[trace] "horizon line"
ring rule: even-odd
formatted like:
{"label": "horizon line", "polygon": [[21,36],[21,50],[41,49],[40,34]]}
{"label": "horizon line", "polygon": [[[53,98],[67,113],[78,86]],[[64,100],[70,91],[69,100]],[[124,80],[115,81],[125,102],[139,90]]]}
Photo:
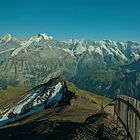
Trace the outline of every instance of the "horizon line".
{"label": "horizon line", "polygon": [[125,40],[113,39],[109,39],[105,38],[99,39],[93,39],[82,37],[84,38],[80,37],[82,38],[77,38],[73,37],[65,39],[59,39],[55,38],[55,36],[54,35],[50,35],[46,32],[42,33],[33,34],[29,36],[25,37],[21,37],[17,36],[12,33],[6,32],[5,34],[1,34],[0,37],[0,39],[7,35],[10,35],[16,38],[17,39],[21,40],[24,39],[28,39],[34,36],[38,36],[39,34],[43,35],[41,34],[46,34],[47,36],[51,36],[52,37],[56,40],[61,41],[65,41],[73,39],[76,40],[81,41],[82,40],[97,41],[110,41],[121,42],[125,43],[131,41],[129,42],[134,42],[140,44],[140,41],[133,40],[129,40],[123,39]]}

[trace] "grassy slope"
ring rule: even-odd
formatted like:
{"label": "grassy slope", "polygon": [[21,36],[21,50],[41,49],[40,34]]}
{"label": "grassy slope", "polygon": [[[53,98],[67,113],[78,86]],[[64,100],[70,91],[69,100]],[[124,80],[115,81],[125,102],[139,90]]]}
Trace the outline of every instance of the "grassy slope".
{"label": "grassy slope", "polygon": [[102,96],[100,96],[88,91],[82,90],[76,87],[73,83],[69,82],[67,82],[68,88],[69,90],[75,93],[80,94],[85,96],[85,98],[89,99],[89,100],[97,103],[98,104],[108,104],[111,100],[109,98]]}
{"label": "grassy slope", "polygon": [[[82,90],[76,87],[73,83],[69,82],[67,82],[68,88],[71,91],[75,93],[78,99],[77,98],[77,102],[75,101],[73,102],[75,103],[70,106],[74,106],[76,108],[78,104],[78,108],[85,108],[86,110],[90,110],[90,109],[95,111],[94,113],[99,111],[101,109],[101,105],[105,106],[110,103],[111,99],[103,96],[97,95],[93,93],[88,91]],[[113,114],[113,106],[107,106],[109,107],[105,108],[105,111],[108,113]],[[91,114],[93,114],[92,112]]]}
{"label": "grassy slope", "polygon": [[27,87],[9,87],[5,90],[0,89],[0,108],[4,108],[8,106],[14,104],[12,103],[16,103],[16,102],[20,97],[21,96],[25,94],[26,94],[26,92],[31,88]]}

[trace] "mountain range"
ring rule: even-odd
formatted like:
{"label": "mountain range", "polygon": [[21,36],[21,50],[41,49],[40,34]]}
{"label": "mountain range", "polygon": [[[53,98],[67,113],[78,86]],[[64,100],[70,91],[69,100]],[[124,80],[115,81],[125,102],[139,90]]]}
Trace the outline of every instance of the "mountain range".
{"label": "mountain range", "polygon": [[5,36],[0,38],[0,87],[4,89],[9,85],[11,86],[28,87],[33,87],[46,82],[50,79],[54,77],[61,76],[70,81],[80,88],[88,90],[101,95],[107,96],[112,98],[119,94],[124,94],[138,98],[140,98],[139,91],[140,93],[140,69],[139,65],[140,61],[140,44],[133,41],[121,42],[109,40],[91,41],[93,40],[82,40],[72,39],[64,41],[60,41],[51,36],[50,36],[45,33],[43,34],[39,34],[30,38],[26,39],[18,39],[10,34],[6,34]]}

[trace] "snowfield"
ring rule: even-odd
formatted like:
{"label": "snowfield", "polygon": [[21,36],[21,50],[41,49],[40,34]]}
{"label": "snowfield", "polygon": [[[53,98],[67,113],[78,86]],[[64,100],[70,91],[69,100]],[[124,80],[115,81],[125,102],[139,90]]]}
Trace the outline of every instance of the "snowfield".
{"label": "snowfield", "polygon": [[55,86],[47,87],[44,85],[42,85],[24,97],[23,98],[22,100],[17,103],[17,105],[8,110],[2,117],[0,120],[0,126],[5,125],[6,123],[15,121],[23,117],[33,114],[33,113],[41,111],[49,105],[49,106],[52,105],[56,106],[59,101],[61,100],[63,95],[62,88],[64,85],[64,83],[62,82],[58,82]]}

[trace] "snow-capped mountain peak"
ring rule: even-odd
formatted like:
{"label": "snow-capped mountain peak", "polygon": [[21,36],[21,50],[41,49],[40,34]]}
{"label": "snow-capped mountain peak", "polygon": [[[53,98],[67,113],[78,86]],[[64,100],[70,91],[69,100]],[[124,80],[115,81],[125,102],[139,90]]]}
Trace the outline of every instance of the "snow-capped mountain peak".
{"label": "snow-capped mountain peak", "polygon": [[46,40],[52,40],[53,38],[53,37],[48,35],[45,33],[41,34],[38,35],[41,36]]}
{"label": "snow-capped mountain peak", "polygon": [[5,35],[4,35],[2,39],[5,40],[11,39],[12,37],[12,35],[8,33]]}
{"label": "snow-capped mountain peak", "polygon": [[53,37],[48,35],[45,33],[41,34],[39,34],[30,38],[29,38],[27,42],[30,43],[35,42],[33,41],[37,42],[41,41],[43,39],[47,41],[50,40],[54,39],[53,38]]}
{"label": "snow-capped mountain peak", "polygon": [[79,40],[75,39],[70,39],[63,42],[70,44],[75,44],[79,42]]}
{"label": "snow-capped mountain peak", "polygon": [[1,38],[2,41],[6,41],[7,42],[13,40],[11,39],[16,39],[10,34],[8,33]]}
{"label": "snow-capped mountain peak", "polygon": [[24,50],[22,51],[27,52],[27,48],[31,45],[32,45],[33,42],[33,46],[37,44],[42,41],[49,41],[55,39],[53,37],[48,35],[45,33],[41,34],[40,34],[30,37],[28,40],[20,41],[20,47],[13,51],[11,55],[11,56],[15,56],[16,55],[21,51]]}

